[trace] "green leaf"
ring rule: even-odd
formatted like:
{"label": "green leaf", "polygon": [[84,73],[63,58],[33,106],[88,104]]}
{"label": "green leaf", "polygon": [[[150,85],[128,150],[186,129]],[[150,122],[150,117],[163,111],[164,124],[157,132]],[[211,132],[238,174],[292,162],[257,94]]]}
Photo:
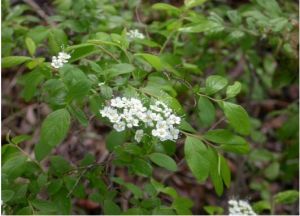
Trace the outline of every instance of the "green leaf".
{"label": "green leaf", "polygon": [[83,58],[93,54],[97,52],[98,51],[96,47],[94,45],[88,44],[82,44],[73,46],[67,48],[66,51],[72,51],[71,57],[69,62],[74,62]]}
{"label": "green leaf", "polygon": [[24,171],[24,167],[26,163],[27,159],[28,158],[24,156],[19,154],[15,154],[7,160],[2,167],[2,173],[4,173],[8,175],[13,177],[17,177],[21,175]]}
{"label": "green leaf", "polygon": [[38,161],[40,161],[50,153],[53,147],[48,145],[44,145],[44,144],[39,142],[39,143],[36,144],[34,149],[35,153],[35,156]]}
{"label": "green leaf", "polygon": [[204,135],[204,138],[212,142],[220,144],[231,144],[233,139],[235,135],[231,132],[229,130],[221,129],[214,129],[216,130],[211,130],[207,131]]}
{"label": "green leaf", "polygon": [[25,207],[21,209],[16,212],[16,215],[32,215],[33,214],[32,209],[32,208],[28,206],[29,207]]}
{"label": "green leaf", "polygon": [[87,127],[89,123],[89,122],[84,112],[84,111],[77,107],[71,105],[71,106],[68,107],[68,109],[73,116],[85,127]]}
{"label": "green leaf", "polygon": [[152,8],[156,10],[161,10],[166,11],[172,13],[178,14],[180,13],[180,9],[169,4],[161,3],[157,3],[153,5],[152,4]]}
{"label": "green leaf", "polygon": [[154,48],[159,47],[160,49],[161,45],[151,40],[145,39],[145,38],[143,39],[135,39],[135,43],[143,45],[149,47]]}
{"label": "green leaf", "polygon": [[210,163],[206,157],[207,151],[207,149],[205,145],[199,139],[189,136],[187,136],[184,148],[185,158],[190,169],[198,181],[203,181],[208,177],[209,171],[209,163]]}
{"label": "green leaf", "polygon": [[142,191],[139,187],[131,183],[125,183],[124,186],[130,191],[131,191],[136,198],[141,198],[143,196],[143,192]]}
{"label": "green leaf", "polygon": [[69,87],[69,89],[67,97],[67,101],[78,100],[84,99],[83,98],[87,95],[89,91],[91,86],[89,82],[86,80],[82,80],[78,82]]}
{"label": "green leaf", "polygon": [[2,58],[2,68],[10,68],[21,64],[32,59],[32,58],[25,56],[10,56]]}
{"label": "green leaf", "polygon": [[108,72],[108,76],[111,78],[124,74],[127,74],[132,72],[136,69],[135,68],[133,65],[125,63],[121,63],[119,64],[115,64],[110,68]]}
{"label": "green leaf", "polygon": [[232,152],[238,154],[246,154],[248,153],[250,149],[249,145],[244,139],[240,137],[235,137],[238,138],[233,141],[237,144],[222,144],[220,147],[225,151]]}
{"label": "green leaf", "polygon": [[80,182],[80,178],[78,183],[78,176],[67,176],[65,175],[64,179],[65,185],[68,190],[68,193],[72,192],[71,194],[78,198],[79,198],[83,199],[86,195],[85,193],[85,189],[82,182]]}
{"label": "green leaf", "polygon": [[41,133],[41,135],[39,143],[40,146],[36,148],[35,149],[36,158],[39,160],[43,159],[45,155],[44,156],[45,151],[41,148],[45,147],[47,151],[62,142],[66,136],[68,132],[70,125],[70,116],[69,112],[65,109],[59,109],[49,114],[46,118],[42,124]]}
{"label": "green leaf", "polygon": [[36,94],[36,92],[38,92],[37,88],[39,84],[43,81],[45,77],[43,73],[41,73],[41,70],[44,70],[40,67],[36,68],[32,71],[21,76],[19,80],[18,80],[24,87],[21,93],[22,97],[26,100],[24,101],[30,101]]}
{"label": "green leaf", "polygon": [[126,133],[125,131],[121,132],[111,131],[107,137],[106,138],[106,146],[109,151],[112,152],[116,146],[122,145],[126,140]]}
{"label": "green leaf", "polygon": [[172,204],[172,206],[176,211],[178,215],[192,215],[192,213],[190,209],[192,208],[193,204],[193,203],[190,199],[183,197],[176,197]]}
{"label": "green leaf", "polygon": [[271,205],[269,201],[265,200],[261,200],[261,201],[256,202],[252,204],[253,209],[256,213],[260,214],[258,213],[261,213],[266,210],[271,210]]}
{"label": "green leaf", "polygon": [[55,179],[51,181],[47,189],[47,191],[48,191],[50,195],[53,195],[59,191],[63,184],[63,183],[62,179]]}
{"label": "green leaf", "polygon": [[70,123],[70,116],[69,112],[65,109],[59,109],[49,114],[44,121],[42,125],[40,142],[46,145],[53,146],[55,146],[61,142],[66,136],[69,129]]}
{"label": "green leaf", "polygon": [[48,176],[47,175],[42,173],[43,174],[40,174],[37,180],[38,186],[41,188],[45,186],[47,182]]}
{"label": "green leaf", "polygon": [[273,180],[277,178],[279,174],[280,170],[280,164],[278,162],[274,162],[272,163],[265,169],[264,170],[264,174],[268,179]]}
{"label": "green leaf", "polygon": [[185,131],[193,133],[196,133],[197,132],[186,120],[182,119],[179,126],[179,129]]}
{"label": "green leaf", "polygon": [[257,148],[252,150],[249,156],[249,160],[253,163],[258,162],[263,162],[265,163],[271,161],[274,157],[273,153],[270,151],[266,149],[261,148]]}
{"label": "green leaf", "polygon": [[49,28],[45,26],[37,25],[39,26],[33,27],[35,28],[30,28],[27,34],[27,37],[31,38],[36,44],[40,44],[42,41],[46,39],[49,33]]}
{"label": "green leaf", "polygon": [[244,154],[249,152],[249,145],[245,139],[239,136],[235,135],[229,131],[224,129],[218,129],[214,130],[211,130],[204,134],[204,138],[208,140],[217,144],[221,144],[221,147],[223,150],[237,153]]}
{"label": "green leaf", "polygon": [[268,12],[274,16],[276,17],[280,14],[282,13],[281,9],[276,0],[270,0],[266,1],[262,0],[256,0],[257,3]]}
{"label": "green leaf", "polygon": [[186,26],[183,27],[178,30],[180,32],[189,33],[193,33],[210,32],[218,32],[223,30],[225,28],[220,23],[213,21],[204,19],[196,25],[192,25]]}
{"label": "green leaf", "polygon": [[228,10],[226,13],[226,14],[230,20],[230,21],[236,25],[240,24],[242,20],[240,15],[239,14],[237,10]]}
{"label": "green leaf", "polygon": [[99,110],[103,108],[105,100],[103,99],[105,98],[98,96],[100,95],[93,95],[89,97],[89,107],[92,113],[98,117],[100,116]]}
{"label": "green leaf", "polygon": [[231,178],[231,174],[230,169],[226,160],[223,156],[220,155],[220,164],[221,162],[220,168],[221,174],[223,181],[227,187],[228,189],[230,186]]}
{"label": "green leaf", "polygon": [[15,191],[9,190],[2,190],[1,193],[1,198],[4,203],[7,202],[12,199],[15,193],[13,192]]}
{"label": "green leaf", "polygon": [[226,97],[228,98],[232,98],[236,96],[241,90],[242,86],[240,82],[236,81],[235,83],[234,81],[234,84],[227,87],[226,93]]}
{"label": "green leaf", "polygon": [[140,91],[153,97],[156,99],[160,100],[170,107],[174,111],[179,114],[183,115],[184,113],[183,109],[181,105],[177,99],[171,96],[167,93],[164,90],[163,92],[159,86],[147,86],[144,88],[140,88]]}
{"label": "green leaf", "polygon": [[60,176],[66,173],[71,170],[72,167],[70,166],[69,162],[68,162],[60,156],[53,156],[50,158],[51,166],[51,171],[58,176]]}
{"label": "green leaf", "polygon": [[20,136],[13,137],[11,140],[12,143],[16,145],[17,145],[22,142],[27,141],[31,139],[31,136],[27,135],[18,135]]}
{"label": "green leaf", "polygon": [[218,75],[211,75],[213,76],[209,76],[206,80],[206,86],[205,90],[206,94],[210,95],[214,94],[219,91],[223,89],[227,84],[228,83],[227,79]]}
{"label": "green leaf", "polygon": [[295,190],[286,190],[288,191],[281,192],[275,195],[274,198],[276,203],[283,204],[292,204],[296,202],[299,198],[299,192]]}
{"label": "green leaf", "polygon": [[198,107],[197,105],[198,110],[198,114],[201,124],[203,124],[203,127],[206,127],[211,125],[215,120],[215,108],[211,101],[205,97],[201,96],[200,95],[198,102]]}
{"label": "green leaf", "polygon": [[15,194],[13,200],[19,202],[27,199],[26,193],[27,193],[28,188],[28,184],[24,183],[26,184],[23,183],[22,184],[18,184],[14,186],[14,190]]}
{"label": "green leaf", "polygon": [[30,202],[33,206],[39,210],[40,210],[44,213],[52,213],[56,212],[57,208],[56,210],[56,205],[50,201],[48,201],[36,199],[37,200],[30,201]]}
{"label": "green leaf", "polygon": [[130,144],[127,144],[123,146],[123,150],[131,154],[135,155],[139,155],[143,154],[143,152],[142,148],[133,143],[128,143]]}
{"label": "green leaf", "polygon": [[209,147],[208,146],[207,157],[209,157],[210,167],[210,177],[214,186],[216,192],[220,197],[222,194],[224,189],[223,184],[221,173],[221,157],[217,154],[215,150]]}
{"label": "green leaf", "polygon": [[155,198],[150,198],[144,199],[141,203],[141,207],[148,209],[152,209],[160,206],[161,204],[161,202],[159,198],[157,198],[153,197]]}
{"label": "green leaf", "polygon": [[159,71],[163,70],[164,66],[160,58],[157,56],[151,54],[145,53],[136,53],[135,56],[140,56],[144,58],[148,63],[158,71]]}
{"label": "green leaf", "polygon": [[62,47],[67,45],[67,40],[68,42],[67,36],[63,30],[58,28],[53,28],[49,31],[48,38],[48,43],[50,50],[52,54],[56,54],[63,49],[62,48]]}
{"label": "green leaf", "polygon": [[90,153],[86,153],[88,154],[85,154],[84,158],[80,161],[80,166],[86,166],[92,164],[96,162],[96,159],[94,155]]}
{"label": "green leaf", "polygon": [[107,85],[103,84],[105,85],[101,85],[100,87],[101,97],[102,95],[105,99],[109,99],[112,98],[113,94],[113,92],[112,88]]}
{"label": "green leaf", "polygon": [[228,120],[230,125],[238,132],[243,135],[249,135],[250,131],[250,120],[248,115],[244,108],[239,105],[228,102],[223,102],[223,108],[225,115]]}
{"label": "green leaf", "polygon": [[30,55],[33,56],[34,56],[36,50],[36,46],[35,43],[31,38],[27,37],[26,36],[25,43],[27,48]]}
{"label": "green leaf", "polygon": [[52,196],[53,201],[55,204],[57,209],[57,213],[60,215],[70,215],[71,213],[71,199],[72,198],[68,197],[67,198],[68,192],[63,186],[62,189],[58,191],[55,195]]}
{"label": "green leaf", "polygon": [[111,200],[106,200],[105,199],[103,208],[104,214],[109,215],[119,215],[121,214],[121,210],[119,206],[114,202]]}
{"label": "green leaf", "polygon": [[165,154],[159,153],[153,153],[149,155],[149,157],[151,161],[159,166],[163,167],[171,171],[175,171],[174,172],[177,170],[177,166],[175,161],[172,158]]}
{"label": "green leaf", "polygon": [[202,5],[202,4],[206,2],[208,0],[184,0],[184,4],[187,8],[191,8]]}
{"label": "green leaf", "polygon": [[210,215],[222,215],[224,211],[225,210],[221,207],[217,206],[204,206],[204,210]]}
{"label": "green leaf", "polygon": [[178,195],[175,189],[171,187],[164,187],[166,188],[161,188],[159,191],[168,195],[174,199],[175,199],[179,196]]}
{"label": "green leaf", "polygon": [[135,185],[131,183],[126,183],[122,178],[112,177],[112,181],[113,181],[120,185],[124,186],[133,193],[136,198],[139,198],[143,196],[143,192],[140,188]]}
{"label": "green leaf", "polygon": [[155,208],[152,213],[154,215],[175,215],[175,212],[172,208],[164,206],[160,206],[160,207]]}
{"label": "green leaf", "polygon": [[136,173],[146,177],[148,177],[152,175],[152,166],[146,161],[142,159],[137,159],[139,158],[135,159],[132,163],[132,167],[133,169]]}

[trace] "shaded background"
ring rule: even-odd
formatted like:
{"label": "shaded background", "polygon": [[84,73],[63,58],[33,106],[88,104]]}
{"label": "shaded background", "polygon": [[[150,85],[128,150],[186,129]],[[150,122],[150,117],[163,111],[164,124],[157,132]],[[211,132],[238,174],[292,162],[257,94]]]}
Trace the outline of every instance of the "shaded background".
{"label": "shaded background", "polygon": [[[154,176],[166,184],[175,188],[181,195],[186,196],[193,200],[195,205],[192,211],[196,214],[204,214],[203,205],[218,205],[226,208],[228,199],[236,197],[253,201],[259,201],[264,193],[276,194],[278,192],[290,189],[299,189],[298,158],[299,151],[298,144],[299,119],[298,110],[299,89],[298,84],[298,64],[299,56],[289,59],[280,52],[277,56],[273,56],[275,71],[273,76],[277,76],[276,71],[288,68],[288,76],[293,80],[289,84],[279,88],[271,88],[265,85],[262,77],[257,72],[252,71],[252,80],[249,84],[247,93],[238,97],[238,101],[248,112],[250,116],[256,119],[256,134],[249,140],[252,147],[251,154],[243,156],[228,155],[229,162],[233,177],[230,189],[225,191],[221,197],[217,197],[209,180],[202,184],[197,183],[189,171],[185,162],[181,160],[183,155],[183,140],[178,141],[175,161],[180,162],[180,170],[174,174],[170,175],[159,169],[155,169]],[[38,142],[42,120],[46,117],[50,110],[44,102],[25,102],[20,95],[22,88],[18,83],[19,77],[26,72],[27,68],[23,67],[2,70],[2,145],[6,143],[7,134],[13,136],[23,134],[32,134],[32,139],[20,145],[23,149],[34,157],[33,150],[34,144]],[[93,154],[100,162],[108,158],[109,154],[105,147],[105,137],[111,128],[104,125],[97,119],[91,117],[87,129],[74,122],[68,136],[63,143],[56,148],[53,153],[61,155],[66,159],[76,164],[88,152]],[[231,63],[231,68],[227,74],[234,80],[242,81],[247,61],[242,57],[236,61],[225,59],[222,64]],[[101,210],[99,205],[88,200],[75,200],[78,209],[75,208],[74,213],[81,212],[80,208],[91,214],[99,214]],[[112,168],[110,174],[119,176],[138,185],[142,183],[141,178],[129,176],[126,170],[118,168]],[[55,15],[55,10],[51,1],[36,0],[34,1],[47,16]],[[278,214],[299,214],[298,204],[292,206],[278,206],[276,210]],[[232,8],[236,8],[250,1],[244,0],[237,1],[233,0],[211,1],[213,5],[226,4]],[[143,23],[151,23],[159,14],[150,15],[140,7],[138,14]],[[145,7],[157,2],[163,2],[172,4],[180,7],[184,1],[168,0],[164,1],[143,1]],[[271,168],[270,174],[265,172],[272,162],[259,158],[264,158],[270,153],[273,159],[280,167]],[[256,48],[263,54],[268,53],[272,55],[268,46],[262,41]],[[264,99],[255,99],[255,85],[261,86],[263,91]],[[27,51],[17,47],[10,51],[15,55],[27,55]],[[298,55],[298,31],[292,37],[295,51]],[[25,13],[39,17],[44,16],[36,9]],[[203,74],[208,75],[214,73],[214,67],[207,67]],[[11,5],[25,4],[23,1],[11,0]],[[296,7],[299,1],[290,1],[292,7]],[[28,5],[34,8],[33,1],[24,1]],[[45,48],[41,47],[36,54],[43,54]],[[2,37],[2,50],[7,40]],[[41,25],[47,25],[45,19],[41,19]],[[265,154],[257,149],[265,149],[269,153]],[[2,22],[6,19],[4,10]],[[136,13],[132,18],[137,19]],[[70,35],[75,34],[69,31]],[[123,207],[127,203],[122,203]]]}

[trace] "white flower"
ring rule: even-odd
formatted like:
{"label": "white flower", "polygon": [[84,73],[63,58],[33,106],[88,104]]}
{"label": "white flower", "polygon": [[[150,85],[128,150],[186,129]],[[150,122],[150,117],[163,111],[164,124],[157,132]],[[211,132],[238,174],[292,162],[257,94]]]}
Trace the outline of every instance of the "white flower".
{"label": "white flower", "polygon": [[139,39],[143,39],[146,37],[136,29],[135,30],[131,30],[125,34],[129,37],[128,38],[132,40],[133,39],[137,39],[135,38]]}
{"label": "white flower", "polygon": [[170,128],[170,134],[173,140],[177,140],[179,136],[180,131],[178,129],[174,128]]}
{"label": "white flower", "polygon": [[124,107],[125,104],[123,100],[119,97],[116,98],[111,100],[111,106],[115,107],[120,108]]}
{"label": "white flower", "polygon": [[173,114],[171,114],[168,118],[167,120],[169,124],[180,124],[181,119],[179,119],[181,118]]}
{"label": "white flower", "polygon": [[159,114],[154,113],[150,113],[150,116],[153,121],[161,121],[162,120],[162,116]]}
{"label": "white flower", "polygon": [[150,126],[151,125],[153,125],[152,115],[151,117],[152,112],[148,110],[142,117],[144,118],[140,119],[145,123]]}
{"label": "white flower", "polygon": [[109,117],[114,111],[114,109],[110,107],[106,107],[108,106],[104,107],[101,111],[100,109],[100,114],[104,117]]}
{"label": "white flower", "polygon": [[68,61],[69,58],[70,60],[71,56],[67,53],[63,52],[59,52],[58,57],[58,58],[62,60],[63,63],[67,63]]}
{"label": "white flower", "polygon": [[52,59],[51,66],[57,69],[63,66],[63,64],[62,60],[58,58],[55,56],[53,56]]}
{"label": "white flower", "polygon": [[162,128],[167,129],[168,127],[168,125],[166,121],[162,120],[160,121],[158,121],[156,125],[156,128]]}
{"label": "white flower", "polygon": [[64,52],[59,52],[58,56],[53,56],[52,59],[51,66],[57,69],[63,67],[64,64],[68,62],[68,59],[72,58],[71,57],[70,55]]}
{"label": "white flower", "polygon": [[109,116],[108,117],[112,123],[116,123],[120,121],[121,120],[121,116],[117,113],[113,113]]}
{"label": "white flower", "polygon": [[163,141],[167,140],[168,132],[166,129],[162,128],[160,128],[152,130],[152,135],[159,138],[162,142]]}
{"label": "white flower", "polygon": [[140,142],[144,134],[143,128],[150,128],[152,136],[157,137],[159,140],[164,141],[168,140],[175,141],[178,139],[180,131],[176,127],[175,125],[179,124],[181,120],[180,117],[176,116],[168,106],[162,102],[156,101],[154,105],[150,105],[148,108],[143,105],[142,101],[136,98],[117,97],[110,100],[110,104],[102,108],[99,113],[104,117],[108,118],[113,125],[114,129],[118,131],[122,131],[126,129],[135,129],[135,137],[134,137],[137,142]]}
{"label": "white flower", "polygon": [[116,131],[120,132],[125,130],[125,123],[121,121],[117,122],[117,123],[113,125],[113,127]]}
{"label": "white flower", "polygon": [[140,124],[139,123],[138,119],[134,118],[128,118],[130,119],[126,119],[128,129],[129,128],[136,127]]}
{"label": "white flower", "polygon": [[142,138],[144,133],[143,130],[139,129],[141,130],[138,130],[136,131],[134,139],[139,143],[140,142]]}
{"label": "white flower", "polygon": [[246,215],[244,216],[251,215],[256,215],[252,208],[248,202],[243,200],[230,200],[228,201],[229,207],[229,215],[231,216],[235,216]]}
{"label": "white flower", "polygon": [[158,112],[162,112],[163,111],[162,108],[161,108],[158,106],[154,105],[150,105],[150,109],[155,111]]}

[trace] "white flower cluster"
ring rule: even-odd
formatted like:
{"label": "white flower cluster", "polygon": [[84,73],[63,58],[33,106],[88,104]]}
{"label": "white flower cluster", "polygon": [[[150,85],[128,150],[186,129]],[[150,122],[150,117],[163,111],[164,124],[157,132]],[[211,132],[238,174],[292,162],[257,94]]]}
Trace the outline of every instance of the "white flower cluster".
{"label": "white flower cluster", "polygon": [[67,53],[63,52],[59,52],[58,56],[53,56],[52,59],[51,66],[57,69],[62,67],[62,66],[69,61],[67,60],[71,58],[71,56]]}
{"label": "white flower cluster", "polygon": [[176,127],[176,125],[180,124],[181,118],[175,115],[169,107],[165,104],[163,102],[157,101],[147,109],[139,99],[134,98],[118,97],[115,98],[110,100],[110,105],[104,107],[100,112],[103,117],[107,117],[113,124],[114,129],[119,132],[124,130],[127,128],[133,128],[137,129],[134,138],[139,143],[144,135],[144,130],[142,129],[150,128],[152,135],[159,138],[162,141],[170,140],[174,141],[178,139],[179,131]]}
{"label": "white flower cluster", "polygon": [[229,203],[229,216],[239,216],[244,215],[242,216],[252,215],[256,215],[252,208],[248,202],[243,200],[229,200],[228,205]]}
{"label": "white flower cluster", "polygon": [[135,30],[131,30],[125,34],[130,38],[128,39],[136,39],[136,38],[140,39],[144,39],[146,37],[136,29]]}

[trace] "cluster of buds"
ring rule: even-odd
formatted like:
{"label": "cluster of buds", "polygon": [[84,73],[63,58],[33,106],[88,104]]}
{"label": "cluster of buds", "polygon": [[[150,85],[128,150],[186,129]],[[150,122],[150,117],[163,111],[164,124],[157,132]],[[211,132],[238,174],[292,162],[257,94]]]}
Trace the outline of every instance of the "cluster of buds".
{"label": "cluster of buds", "polygon": [[113,126],[116,131],[124,131],[126,128],[131,129],[136,129],[135,136],[135,141],[140,142],[145,134],[144,130],[149,128],[151,135],[158,138],[162,141],[170,140],[175,141],[177,140],[180,132],[177,128],[181,121],[181,118],[175,115],[171,109],[164,103],[160,101],[157,101],[148,108],[146,108],[140,100],[136,98],[117,97],[110,100],[109,105],[100,110],[100,114],[104,117],[108,118],[111,123],[113,123]]}
{"label": "cluster of buds", "polygon": [[59,52],[58,56],[53,56],[52,59],[51,66],[57,69],[62,67],[62,66],[69,61],[67,60],[71,58],[71,56],[67,53],[63,52]]}
{"label": "cluster of buds", "polygon": [[246,215],[244,216],[252,215],[256,215],[252,208],[248,202],[243,200],[229,200],[228,205],[229,203],[229,215],[231,216],[235,216]]}
{"label": "cluster of buds", "polygon": [[146,37],[136,29],[135,30],[131,30],[128,32],[126,34],[130,40],[137,39],[135,38],[139,39],[143,39]]}

